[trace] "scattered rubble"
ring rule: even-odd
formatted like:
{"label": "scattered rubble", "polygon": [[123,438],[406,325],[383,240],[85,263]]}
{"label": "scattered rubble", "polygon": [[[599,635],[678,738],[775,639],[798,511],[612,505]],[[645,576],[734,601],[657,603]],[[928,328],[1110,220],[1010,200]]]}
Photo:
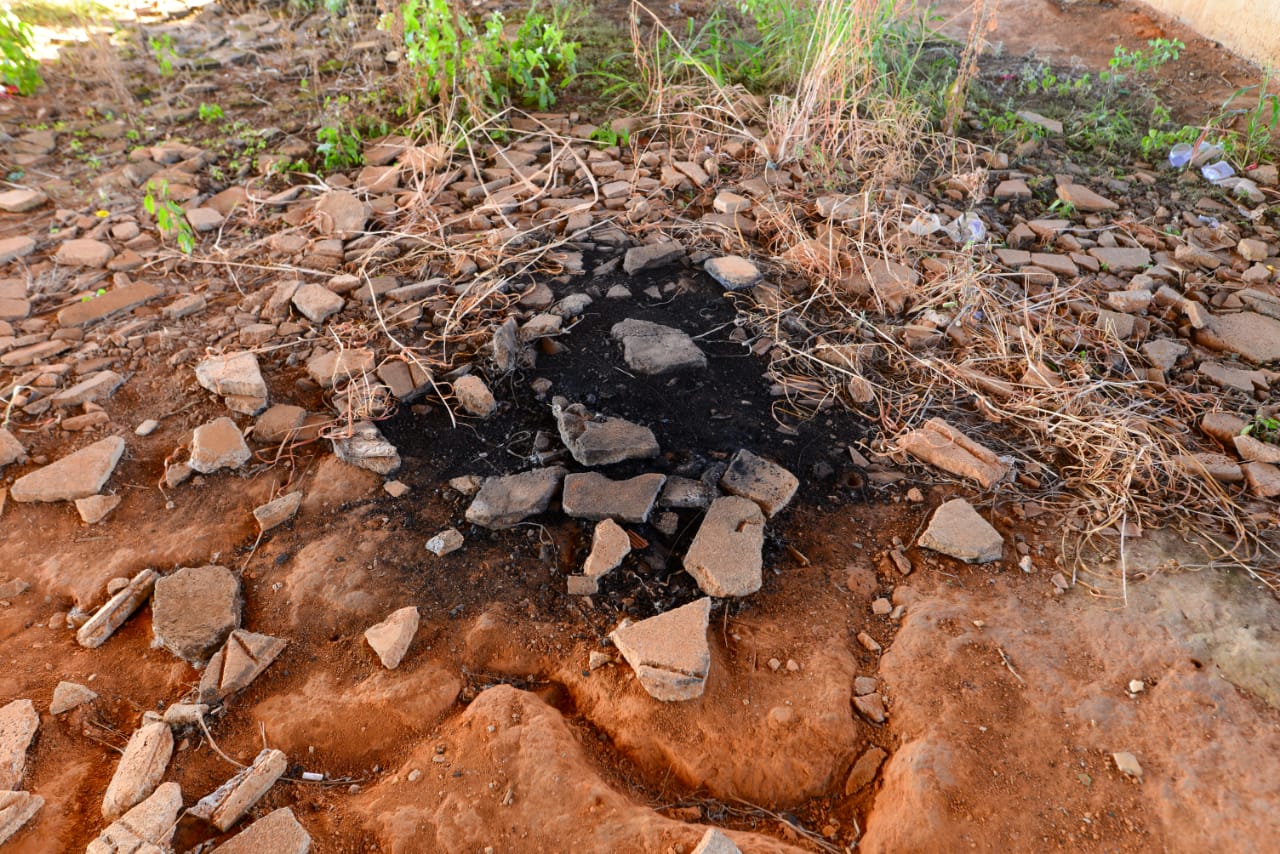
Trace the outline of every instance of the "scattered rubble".
{"label": "scattered rubble", "polygon": [[61,680],[55,688],[49,710],[50,714],[57,715],[65,713],[79,706],[93,701],[98,698],[98,694],[85,686],[80,684]]}
{"label": "scattered rubble", "polygon": [[206,474],[214,473],[224,468],[236,470],[250,460],[252,454],[238,426],[230,418],[223,416],[196,428],[192,437],[190,458],[187,464],[195,471]]}
{"label": "scattered rubble", "polygon": [[970,439],[941,419],[934,418],[929,420],[922,428],[911,432],[902,437],[899,444],[903,450],[924,461],[953,474],[974,480],[985,489],[991,489],[1009,475],[1010,467],[999,459],[995,453]]}
{"label": "scattered rubble", "polygon": [[384,476],[389,475],[398,470],[401,464],[401,459],[397,449],[384,437],[379,429],[371,422],[364,421],[356,423],[349,428],[349,435],[336,436],[331,440],[335,455],[345,462]]}
{"label": "scattered rubble", "polygon": [[203,672],[198,691],[199,702],[211,705],[220,702],[246,687],[266,669],[285,648],[287,641],[281,639],[237,629],[231,633],[222,649],[214,654]]}
{"label": "scattered rubble", "polygon": [[145,854],[168,849],[177,825],[178,815],[183,806],[181,788],[177,782],[167,782],[160,785],[146,799],[134,806],[108,826],[99,837],[90,843],[85,854],[119,854],[123,852],[135,852]]}
{"label": "scattered rubble", "polygon": [[0,790],[0,845],[3,845],[40,811],[44,804],[43,797],[22,791],[10,791]]}
{"label": "scattered rubble", "polygon": [[759,457],[743,448],[733,456],[719,486],[727,493],[754,501],[771,518],[789,504],[799,485],[799,480],[789,471],[777,464]]}
{"label": "scattered rubble", "polygon": [[215,854],[281,854],[308,854],[311,848],[311,837],[297,820],[290,807],[281,807],[254,822],[231,839],[214,849]]}

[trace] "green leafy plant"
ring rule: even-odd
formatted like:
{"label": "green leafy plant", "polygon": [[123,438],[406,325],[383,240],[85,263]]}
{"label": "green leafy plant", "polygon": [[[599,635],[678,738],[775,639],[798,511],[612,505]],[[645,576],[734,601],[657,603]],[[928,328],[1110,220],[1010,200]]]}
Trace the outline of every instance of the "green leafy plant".
{"label": "green leafy plant", "polygon": [[1280,444],[1280,419],[1273,417],[1267,417],[1259,414],[1241,430],[1241,435],[1250,436],[1260,441],[1275,444]]}
{"label": "green leafy plant", "polygon": [[323,159],[324,168],[328,171],[337,171],[360,165],[363,161],[361,150],[361,136],[355,127],[345,130],[340,124],[321,127],[317,133],[317,152]]}
{"label": "green leafy plant", "polygon": [[149,181],[143,201],[144,210],[155,218],[158,229],[164,235],[172,237],[184,254],[190,254],[194,247],[194,234],[190,224],[186,219],[184,210],[169,197],[168,182],[163,180],[158,183]]}
{"label": "green leafy plant", "polygon": [[174,61],[177,55],[174,46],[172,35],[165,33],[158,36],[153,36],[148,39],[148,45],[156,61],[161,77],[168,77],[173,74],[174,66]]}
{"label": "green leafy plant", "polygon": [[1144,74],[1157,69],[1172,61],[1176,61],[1186,46],[1181,40],[1157,38],[1147,41],[1149,50],[1145,52],[1141,50],[1128,50],[1121,45],[1117,45],[1108,64],[1109,72],[1104,72],[1104,80],[1123,80],[1125,72]]}
{"label": "green leafy plant", "polygon": [[630,133],[625,129],[614,129],[611,124],[605,124],[597,127],[590,135],[590,139],[600,143],[602,147],[625,146],[630,145]]}
{"label": "green leafy plant", "polygon": [[203,122],[209,123],[223,119],[225,115],[221,106],[215,103],[201,103],[198,108],[198,117]]}
{"label": "green leafy plant", "polygon": [[31,27],[20,20],[10,11],[0,9],[0,81],[15,88],[21,96],[29,96],[39,87],[42,81],[39,71],[39,64],[31,55]]}

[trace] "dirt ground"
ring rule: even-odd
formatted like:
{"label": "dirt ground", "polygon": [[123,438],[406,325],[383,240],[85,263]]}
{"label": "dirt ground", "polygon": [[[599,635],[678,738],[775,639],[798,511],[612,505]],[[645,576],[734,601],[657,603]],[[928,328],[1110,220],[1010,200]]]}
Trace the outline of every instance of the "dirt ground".
{"label": "dirt ground", "polygon": [[[289,640],[279,659],[199,729],[181,729],[165,779],[180,782],[187,805],[212,791],[266,745],[285,752],[289,768],[249,817],[290,806],[318,852],[692,852],[708,827],[719,827],[744,851],[1268,851],[1280,827],[1280,722],[1280,602],[1245,572],[1210,566],[1193,534],[1151,529],[1131,545],[1123,600],[1056,585],[1064,520],[996,491],[981,493],[903,463],[868,472],[856,461],[878,456],[876,419],[837,408],[797,421],[771,391],[766,362],[742,346],[734,303],[701,271],[667,268],[630,277],[617,270],[544,279],[558,298],[585,291],[595,299],[559,350],[493,384],[498,414],[453,425],[443,406],[407,404],[379,426],[403,457],[401,498],[384,491],[384,478],[335,459],[326,441],[300,446],[288,459],[210,475],[162,489],[167,460],[196,427],[227,411],[173,355],[209,318],[189,318],[151,352],[120,347],[106,355],[130,380],[102,405],[129,446],[110,482],[124,502],[102,524],[84,525],[72,504],[0,503],[0,583],[19,578],[31,587],[0,603],[0,704],[30,698],[41,716],[22,786],[46,799],[38,817],[0,848],[18,854],[81,850],[102,832],[101,802],[121,751],[142,717],[190,695],[202,672],[153,644],[148,605],[97,650],[79,647],[66,615],[102,604],[109,581],[149,569],[223,564],[242,579],[245,629]],[[516,472],[536,456],[539,433],[555,436],[551,394],[651,427],[663,454],[609,469],[610,477],[704,471],[744,448],[782,464],[801,480],[796,499],[766,526],[763,588],[747,598],[715,601],[708,631],[711,665],[702,697],[678,704],[654,701],[606,637],[622,621],[664,613],[702,595],[678,562],[702,514],[682,509],[672,533],[651,523],[628,526],[643,543],[591,598],[564,592],[590,548],[591,525],[552,510],[508,531],[465,525],[468,499],[447,484],[452,477]],[[1178,111],[1197,117],[1258,76],[1256,70],[1133,4],[1060,6],[1046,0],[1006,0],[991,40],[1007,51],[1100,68],[1119,40],[1182,37],[1189,49],[1164,87]],[[630,374],[608,330],[630,316],[685,330],[709,355],[707,371],[650,378]],[[1007,542],[1002,560],[975,567],[915,546],[935,507],[968,496]],[[418,607],[422,622],[399,668],[382,668],[363,631],[408,604]],[[16,431],[33,461],[3,469],[0,487],[87,440],[31,420]],[[296,360],[264,373],[273,399],[322,412],[328,401]],[[252,509],[288,489],[305,496],[294,520],[260,538]],[[174,851],[208,851],[233,835],[187,815],[176,828]],[[175,282],[234,317],[240,282]],[[857,678],[872,676],[888,710],[884,723],[872,723],[852,705]],[[49,120],[61,108],[48,91],[0,114],[6,122]],[[47,708],[60,681],[89,686],[98,699],[55,717]],[[0,239],[54,224],[53,206],[31,214],[0,214]],[[427,539],[454,525],[467,535],[464,549],[439,558],[424,550]],[[258,125],[291,120],[279,103],[252,106]],[[68,156],[46,180],[71,184],[79,162]],[[1141,778],[1120,772],[1112,755],[1125,752],[1141,762]],[[957,34],[967,28],[958,3],[940,4]],[[226,69],[228,92],[253,88],[242,70]],[[886,758],[868,772],[860,760],[877,747]],[[627,301],[604,296],[619,283],[632,291]],[[149,418],[161,426],[145,437],[132,429]],[[143,305],[130,318],[156,319],[161,310]],[[909,574],[888,556],[902,544]]]}

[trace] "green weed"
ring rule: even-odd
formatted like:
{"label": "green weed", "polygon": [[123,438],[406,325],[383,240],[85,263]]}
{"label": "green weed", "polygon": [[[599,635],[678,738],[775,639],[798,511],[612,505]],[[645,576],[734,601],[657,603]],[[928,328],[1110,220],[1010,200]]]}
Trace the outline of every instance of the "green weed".
{"label": "green weed", "polygon": [[198,108],[198,117],[202,122],[209,123],[225,118],[224,110],[217,103],[201,103]]}
{"label": "green weed", "polygon": [[30,26],[19,19],[10,11],[0,10],[0,81],[15,88],[21,96],[29,96],[41,85],[42,79],[39,70],[39,63],[30,55],[32,34]]}
{"label": "green weed", "polygon": [[156,61],[161,77],[168,77],[173,74],[174,66],[174,61],[177,55],[174,46],[172,35],[165,33],[158,36],[153,36],[148,39],[148,45]]}
{"label": "green weed", "polygon": [[323,159],[323,164],[326,171],[338,171],[360,165],[363,161],[361,150],[361,136],[355,127],[344,130],[340,124],[321,127],[317,133],[317,152]]}
{"label": "green weed", "polygon": [[170,199],[167,181],[149,182],[143,201],[144,210],[155,218],[158,229],[164,235],[172,237],[184,254],[190,254],[194,247],[194,234],[190,224],[186,220],[184,211],[177,203]]}

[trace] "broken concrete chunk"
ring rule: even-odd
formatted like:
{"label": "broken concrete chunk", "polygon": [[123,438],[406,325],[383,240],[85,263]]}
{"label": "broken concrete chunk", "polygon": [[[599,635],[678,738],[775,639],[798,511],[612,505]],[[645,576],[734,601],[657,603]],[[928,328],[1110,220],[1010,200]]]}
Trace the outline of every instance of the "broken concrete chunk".
{"label": "broken concrete chunk", "polygon": [[722,832],[716,828],[708,828],[691,854],[741,854],[740,849]]}
{"label": "broken concrete chunk", "polygon": [[223,832],[227,831],[261,799],[284,772],[287,766],[287,757],[282,751],[268,748],[261,751],[250,766],[241,770],[213,792],[203,798],[189,810],[190,814],[207,821]]}
{"label": "broken concrete chunk", "polygon": [[390,443],[373,423],[366,421],[360,421],[351,426],[349,436],[331,438],[336,456],[345,462],[374,472],[380,475],[387,476],[400,468],[401,459],[395,446]]}
{"label": "broken concrete chunk", "polygon": [[859,713],[870,722],[878,725],[884,723],[887,718],[887,714],[882,694],[874,693],[853,697],[853,703]]}
{"label": "broken concrete chunk", "polygon": [[714,500],[684,558],[684,568],[697,582],[703,592],[715,597],[744,596],[760,589],[762,582],[762,554],[765,518],[756,502],[741,497],[727,496]]}
{"label": "broken concrete chunk", "polygon": [[149,854],[156,851],[167,851],[177,824],[178,813],[183,808],[180,785],[174,781],[162,784],[148,797],[114,822],[96,839],[90,843],[85,854]]}
{"label": "broken concrete chunk", "polygon": [[168,725],[160,720],[143,726],[134,732],[129,741],[105,793],[102,805],[102,816],[109,820],[114,820],[148,797],[156,789],[168,766],[174,747],[172,733]]}
{"label": "broken concrete chunk", "polygon": [[633,669],[642,687],[655,699],[670,702],[694,699],[702,695],[710,665],[710,654],[706,636],[711,604],[711,598],[703,598],[689,604],[633,624],[620,627],[610,634],[610,638]]}
{"label": "broken concrete chunk", "polygon": [[122,497],[118,495],[97,495],[78,499],[74,502],[78,513],[84,523],[91,525],[97,524],[102,521],[121,503]]}
{"label": "broken concrete chunk", "polygon": [[17,502],[49,502],[89,497],[99,493],[111,475],[124,452],[126,442],[118,436],[111,436],[98,441],[16,480],[8,493]]}
{"label": "broken concrete chunk", "polygon": [[1264,462],[1247,462],[1241,465],[1245,480],[1254,495],[1261,498],[1272,498],[1280,496],[1280,467]]}
{"label": "broken concrete chunk", "polygon": [[757,456],[746,449],[741,449],[734,456],[720,482],[720,486],[725,492],[754,501],[769,517],[773,516],[787,506],[798,488],[799,481],[790,471],[775,463]]}
{"label": "broken concrete chunk", "polygon": [[301,314],[314,324],[320,324],[333,315],[341,311],[346,301],[340,296],[322,285],[313,282],[300,285],[294,292],[291,301]]}
{"label": "broken concrete chunk", "polygon": [[281,496],[254,509],[253,514],[260,528],[260,532],[264,534],[293,518],[299,510],[303,496],[301,491],[294,491]]}
{"label": "broken concrete chunk", "polygon": [[392,670],[397,668],[406,652],[419,626],[419,613],[416,607],[408,606],[395,611],[383,621],[367,629],[363,636],[378,656],[383,666]]}
{"label": "broken concrete chunk", "polygon": [[630,539],[626,532],[611,519],[605,519],[598,524],[594,530],[591,550],[583,566],[583,574],[590,578],[598,579],[617,567],[631,551]]}
{"label": "broken concrete chunk", "polygon": [[1206,326],[1197,332],[1195,340],[1207,347],[1232,352],[1258,364],[1280,361],[1280,320],[1253,312],[1241,312],[1236,314],[1214,315],[1207,318]]}
{"label": "broken concrete chunk", "polygon": [[455,381],[453,385],[454,397],[462,411],[470,415],[481,418],[487,418],[494,413],[497,407],[496,401],[488,386],[480,377],[468,374]]}
{"label": "broken concrete chunk", "polygon": [[0,790],[0,846],[2,846],[28,822],[45,805],[42,797],[21,791],[10,791]]}
{"label": "broken concrete chunk", "polygon": [[449,528],[439,533],[426,542],[426,549],[438,557],[454,552],[461,548],[464,543],[464,536],[456,528]]}
{"label": "broken concrete chunk", "polygon": [[80,238],[64,241],[55,254],[54,259],[58,264],[75,267],[104,268],[115,254],[109,245],[97,240]]}
{"label": "broken concrete chunk", "polygon": [[82,646],[88,648],[96,648],[102,645],[132,614],[150,595],[158,576],[155,570],[148,568],[141,571],[131,579],[125,587],[117,592],[82,625],[77,632],[77,642]]}
{"label": "broken concrete chunk", "polygon": [[707,358],[690,336],[681,330],[647,321],[630,318],[612,326],[611,337],[622,344],[624,360],[630,369],[643,375],[658,375],[670,372],[691,369],[704,369],[707,365]]}
{"label": "broken concrete chunk", "polygon": [[29,698],[12,701],[0,709],[0,790],[12,790],[21,788],[26,764],[26,755],[39,727],[39,716]]}
{"label": "broken concrete chunk", "polygon": [[275,404],[260,415],[255,422],[251,432],[252,438],[256,441],[268,444],[277,444],[297,438],[307,416],[307,411],[301,407],[285,404]]}
{"label": "broken concrete chunk", "polygon": [[1259,462],[1273,464],[1280,464],[1280,445],[1260,441],[1248,435],[1236,435],[1233,440],[1236,451],[1244,462]]}
{"label": "broken concrete chunk", "polygon": [[6,428],[0,428],[0,471],[8,464],[25,462],[27,457],[24,446]]}
{"label": "broken concrete chunk", "polygon": [[62,714],[82,705],[96,700],[98,696],[94,691],[81,684],[61,680],[55,688],[49,708],[49,712],[54,715]]}
{"label": "broken concrete chunk", "polygon": [[1002,557],[1004,543],[1001,535],[964,499],[956,498],[942,504],[935,512],[928,527],[919,539],[919,546],[939,552],[969,563],[981,563],[997,561]]}
{"label": "broken concrete chunk", "polygon": [[208,565],[199,567],[186,567],[157,580],[154,586],[152,605],[152,621],[155,640],[153,645],[163,647],[192,664],[203,663],[240,623],[242,603],[240,581],[231,571],[222,566]]}
{"label": "broken concrete chunk", "polygon": [[728,255],[707,260],[704,265],[705,271],[727,291],[747,290],[759,283],[763,277],[758,267],[748,259],[735,255]]}
{"label": "broken concrete chunk", "polygon": [[647,522],[653,506],[666,479],[664,475],[653,473],[640,475],[626,480],[616,481],[596,472],[568,475],[564,481],[562,504],[565,514],[571,517],[593,520],[616,519],[636,523]]}
{"label": "broken concrete chunk", "polygon": [[232,632],[223,648],[214,654],[202,675],[198,692],[198,702],[212,705],[221,701],[246,687],[264,671],[287,646],[286,640],[238,629]]}
{"label": "broken concrete chunk", "polygon": [[325,194],[315,206],[315,217],[317,229],[320,234],[346,240],[356,236],[362,232],[371,212],[371,208],[353,193],[345,190],[334,190]]}
{"label": "broken concrete chunk", "polygon": [[1117,204],[1081,184],[1067,183],[1057,186],[1058,198],[1082,212],[1095,212],[1119,209]]}
{"label": "broken concrete chunk", "polygon": [[229,417],[223,416],[198,427],[193,431],[190,458],[187,465],[199,473],[210,474],[224,468],[235,470],[241,467],[252,457],[252,453],[244,439],[239,427]]}
{"label": "broken concrete chunk", "polygon": [[925,462],[953,474],[973,480],[989,490],[1009,474],[1009,466],[1000,460],[994,452],[972,440],[941,419],[932,418],[921,428],[903,436],[899,444],[902,449]]}
{"label": "broken concrete chunk", "polygon": [[253,352],[243,351],[208,358],[200,362],[195,370],[198,383],[207,390],[224,397],[229,408],[243,414],[255,415],[267,406],[268,390],[261,373],[257,357]]}
{"label": "broken concrete chunk", "polygon": [[309,854],[311,843],[310,836],[298,821],[289,807],[282,807],[257,820],[230,840],[214,850],[213,854]]}
{"label": "broken concrete chunk", "polygon": [[109,397],[125,381],[121,375],[113,371],[107,370],[95,373],[71,387],[52,395],[51,401],[54,406],[65,408],[80,406],[86,403]]}
{"label": "broken concrete chunk", "polygon": [[1127,752],[1117,752],[1112,754],[1112,756],[1118,770],[1128,776],[1141,782],[1143,775],[1143,769],[1134,754]]}
{"label": "broken concrete chunk", "polygon": [[561,438],[575,460],[583,466],[608,465],[631,459],[646,459],[656,457],[660,450],[654,434],[647,428],[622,419],[590,414],[582,404],[569,405],[564,399],[556,397],[552,405],[552,413],[556,420]]}
{"label": "broken concrete chunk", "polygon": [[664,266],[680,260],[685,256],[685,249],[680,243],[673,241],[667,241],[633,247],[626,252],[623,263],[623,269],[627,274],[632,275],[643,270]]}
{"label": "broken concrete chunk", "polygon": [[567,471],[562,466],[535,469],[517,474],[486,479],[467,510],[464,518],[470,523],[495,530],[509,528],[529,517],[545,511],[551,500],[559,489]]}
{"label": "broken concrete chunk", "polygon": [[846,779],[844,792],[846,797],[852,796],[873,782],[880,767],[888,756],[887,752],[877,746],[872,745],[862,754],[851,769]]}
{"label": "broken concrete chunk", "polygon": [[716,488],[701,481],[679,476],[669,476],[658,500],[658,506],[679,509],[706,509],[716,496]]}

